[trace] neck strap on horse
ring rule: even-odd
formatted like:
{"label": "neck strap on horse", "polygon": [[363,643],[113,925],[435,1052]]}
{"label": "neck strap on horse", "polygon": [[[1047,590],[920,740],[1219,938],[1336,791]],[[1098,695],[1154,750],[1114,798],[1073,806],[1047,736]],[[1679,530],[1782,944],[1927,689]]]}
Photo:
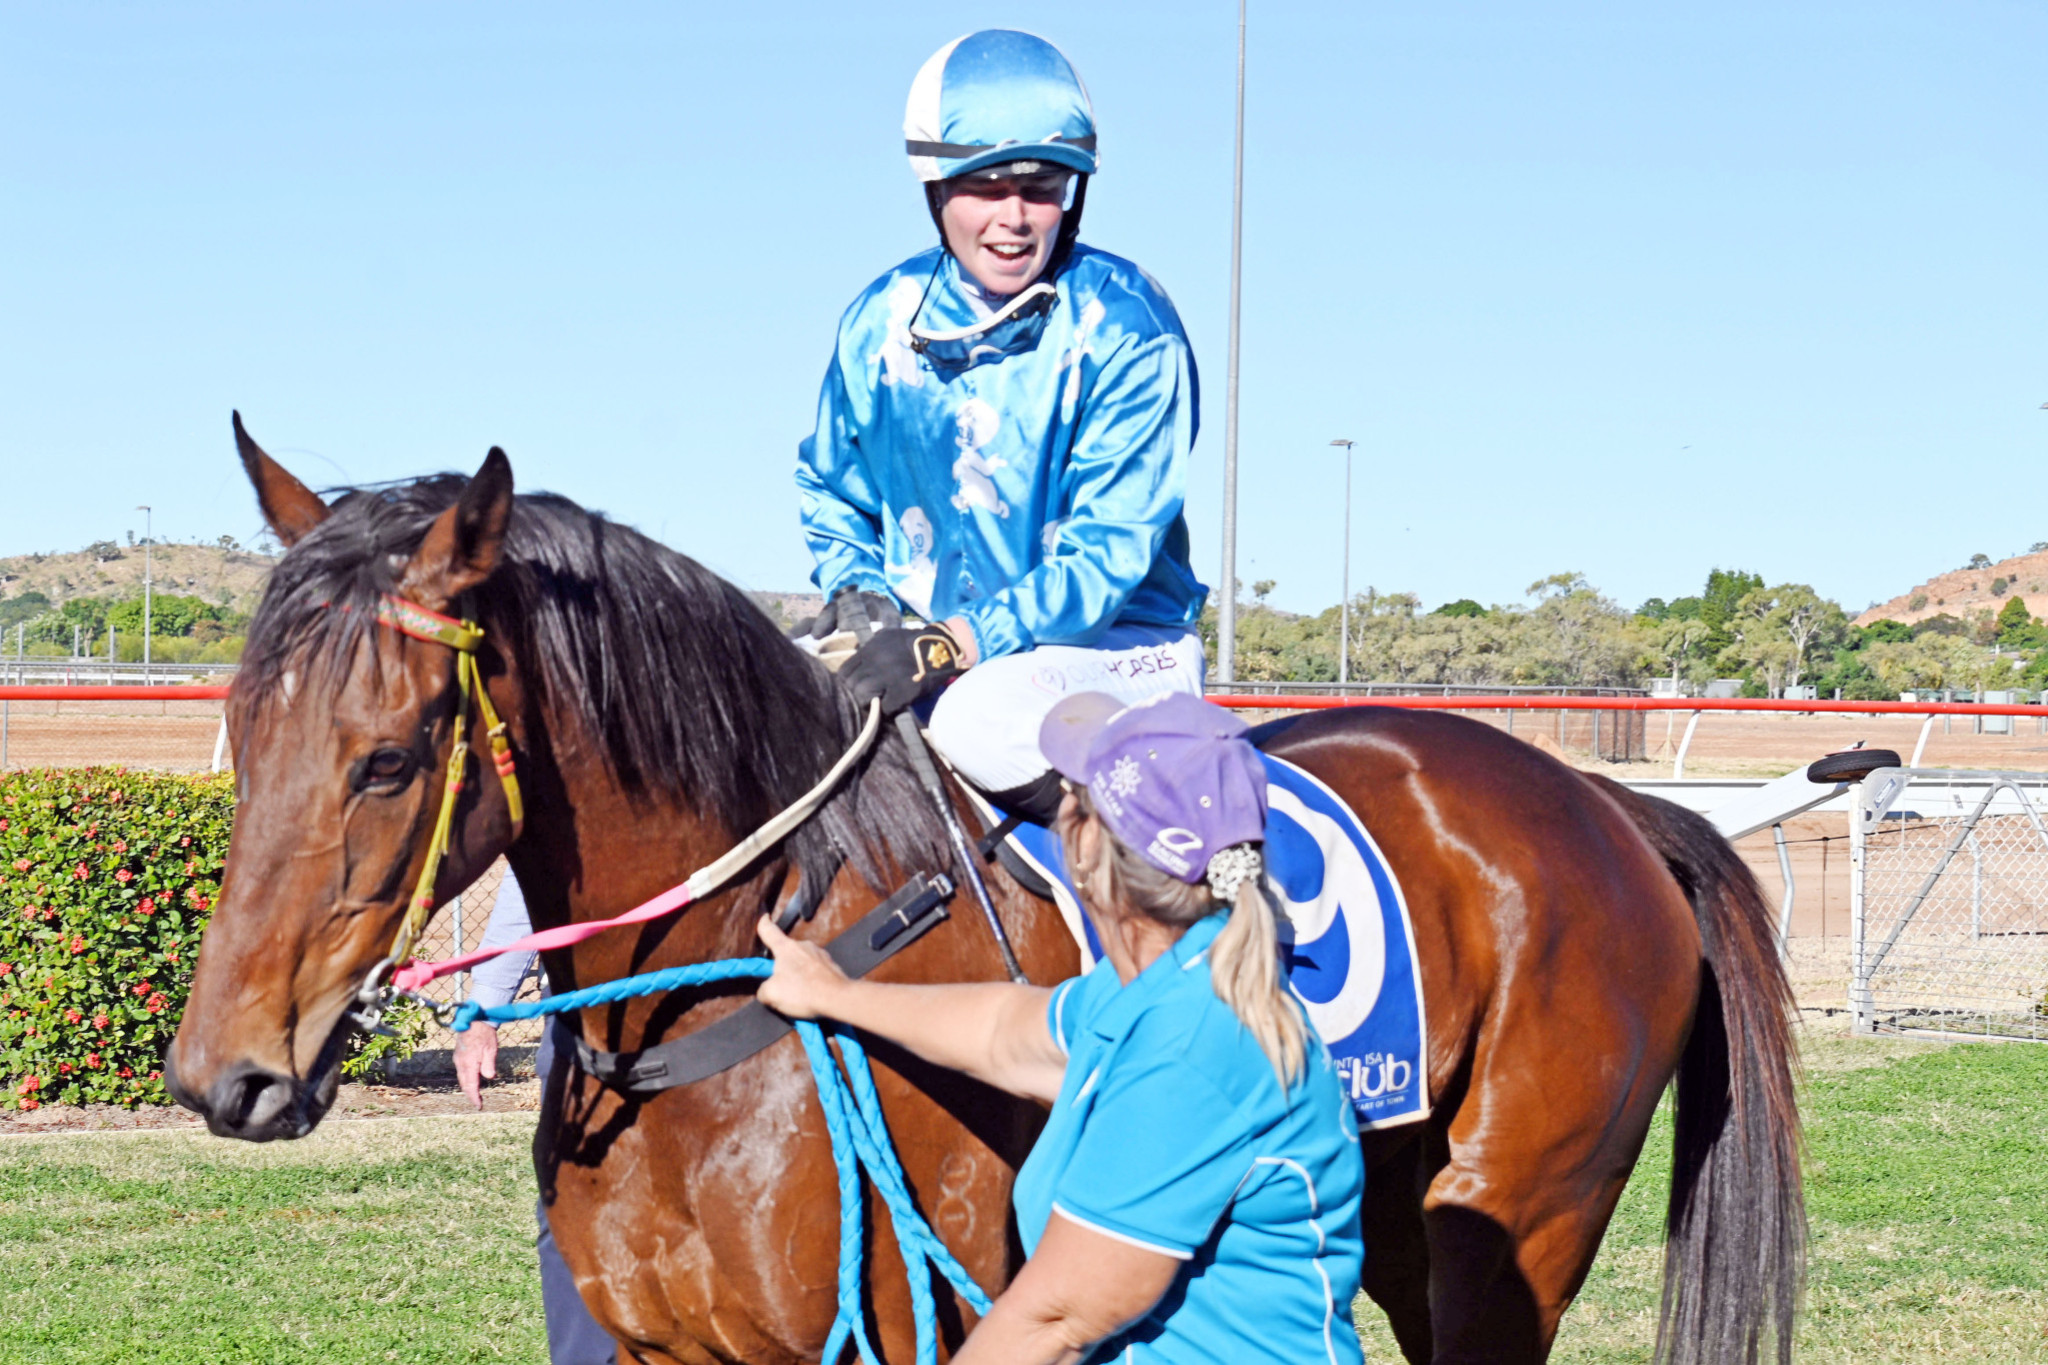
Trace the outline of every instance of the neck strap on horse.
{"label": "neck strap on horse", "polygon": [[467,769],[469,705],[473,696],[484,723],[494,766],[503,787],[515,839],[523,825],[523,802],[506,725],[497,714],[484,685],[476,657],[486,634],[475,621],[447,617],[391,594],[381,600],[377,616],[379,623],[413,638],[444,645],[455,651],[458,700],[453,739],[441,801],[425,863],[387,959],[390,965],[404,963],[435,908],[434,892],[440,866],[451,846],[453,818]]}

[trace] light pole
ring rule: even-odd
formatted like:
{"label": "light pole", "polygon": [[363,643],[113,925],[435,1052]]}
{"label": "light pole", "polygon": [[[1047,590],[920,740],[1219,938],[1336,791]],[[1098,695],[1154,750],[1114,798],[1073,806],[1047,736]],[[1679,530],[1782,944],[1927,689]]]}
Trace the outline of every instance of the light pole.
{"label": "light pole", "polygon": [[145,511],[145,608],[143,629],[144,681],[146,686],[150,679],[151,647],[151,623],[153,586],[151,541],[153,537],[152,508],[147,505],[138,505],[137,510]]}
{"label": "light pole", "polygon": [[1349,439],[1338,438],[1331,441],[1330,446],[1345,448],[1345,483],[1342,570],[1342,597],[1340,611],[1340,686],[1348,683],[1349,599],[1349,557],[1350,537],[1352,452],[1355,442]]}
{"label": "light pole", "polygon": [[1231,261],[1230,311],[1225,426],[1222,570],[1223,602],[1219,613],[1218,672],[1220,682],[1235,682],[1236,606],[1237,457],[1239,368],[1241,256],[1243,185],[1246,0],[1239,0],[1236,124]]}

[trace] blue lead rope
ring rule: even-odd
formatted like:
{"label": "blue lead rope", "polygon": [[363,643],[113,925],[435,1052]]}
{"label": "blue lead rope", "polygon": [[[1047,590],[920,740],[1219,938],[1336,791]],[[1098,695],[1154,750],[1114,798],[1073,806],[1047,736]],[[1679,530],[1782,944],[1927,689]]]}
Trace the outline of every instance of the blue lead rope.
{"label": "blue lead rope", "polygon": [[[838,1181],[841,1220],[837,1312],[822,1359],[828,1365],[838,1361],[850,1335],[865,1365],[883,1365],[867,1334],[861,1296],[864,1233],[860,1178],[863,1169],[887,1208],[907,1270],[916,1331],[916,1365],[936,1365],[936,1307],[930,1276],[934,1267],[979,1314],[989,1313],[991,1301],[932,1231],[914,1203],[891,1140],[864,1049],[850,1032],[831,1030],[840,1048],[836,1059],[824,1028],[812,1020],[792,1021],[804,1047],[827,1124]],[[494,1024],[572,1011],[645,995],[736,979],[764,979],[774,970],[770,959],[744,958],[681,967],[639,975],[537,1000],[486,1008],[471,1001],[457,1007],[452,1028],[464,1032],[479,1018]]]}

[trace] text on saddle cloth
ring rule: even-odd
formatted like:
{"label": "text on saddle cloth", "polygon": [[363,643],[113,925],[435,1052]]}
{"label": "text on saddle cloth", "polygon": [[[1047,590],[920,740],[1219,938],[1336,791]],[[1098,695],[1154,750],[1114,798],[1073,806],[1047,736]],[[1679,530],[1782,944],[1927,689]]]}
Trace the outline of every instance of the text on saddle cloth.
{"label": "text on saddle cloth", "polygon": [[[1286,948],[1290,986],[1331,1053],[1364,1131],[1416,1121],[1430,1113],[1425,1047],[1426,1019],[1410,914],[1398,882],[1370,833],[1341,799],[1314,776],[1287,761],[1262,754],[1269,780],[1266,865],[1294,939]],[[1061,914],[1082,953],[1084,970],[1101,957],[1101,948],[1066,871],[1057,838],[1049,829],[1025,823],[1011,835],[1011,846],[1052,885]]]}

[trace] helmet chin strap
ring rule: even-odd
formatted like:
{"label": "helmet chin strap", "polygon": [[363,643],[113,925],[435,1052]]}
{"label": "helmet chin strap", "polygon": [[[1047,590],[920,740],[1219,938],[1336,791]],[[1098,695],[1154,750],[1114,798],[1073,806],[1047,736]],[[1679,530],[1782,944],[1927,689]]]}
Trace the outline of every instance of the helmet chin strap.
{"label": "helmet chin strap", "polygon": [[[1064,212],[1051,255],[1040,279],[1052,279],[1062,269],[1078,238],[1090,175],[1076,173],[1072,203]],[[932,181],[924,184],[929,214],[938,232],[941,248],[948,255],[952,254],[943,223],[944,181]]]}

